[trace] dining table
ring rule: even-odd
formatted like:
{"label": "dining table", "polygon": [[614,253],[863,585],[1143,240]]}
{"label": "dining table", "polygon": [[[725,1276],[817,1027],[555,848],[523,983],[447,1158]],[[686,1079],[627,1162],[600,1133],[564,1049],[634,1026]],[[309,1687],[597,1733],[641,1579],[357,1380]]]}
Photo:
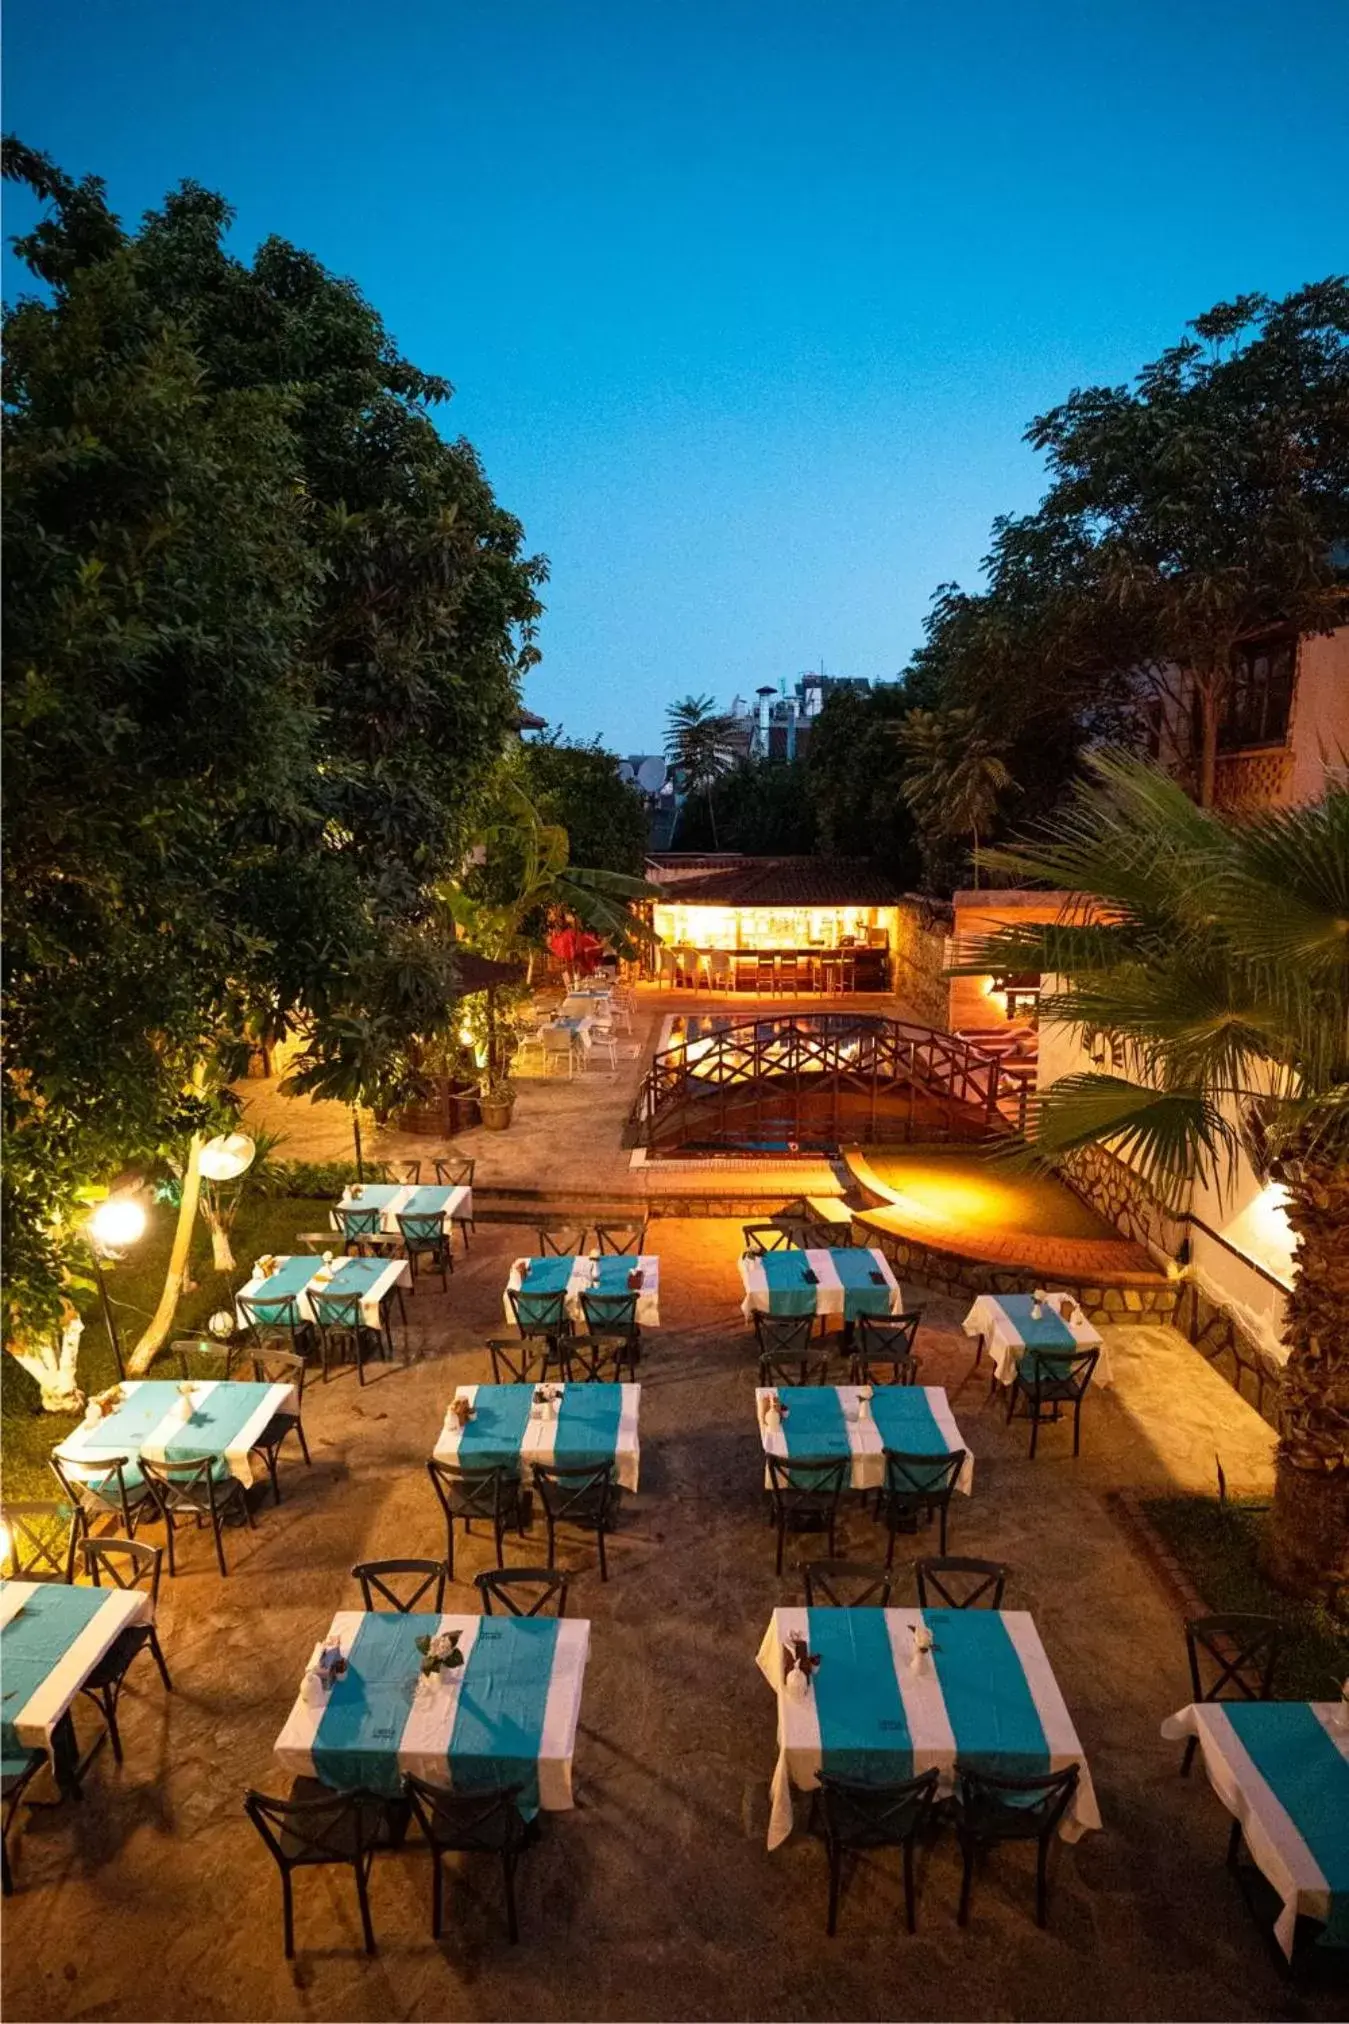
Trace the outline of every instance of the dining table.
{"label": "dining table", "polygon": [[977,1368],[986,1347],[989,1352],[996,1382],[1007,1387],[1012,1383],[1026,1350],[1068,1355],[1093,1348],[1099,1353],[1092,1380],[1105,1387],[1114,1383],[1109,1354],[1100,1334],[1071,1293],[1047,1288],[1041,1294],[1023,1293],[983,1294],[975,1300],[962,1323],[965,1334],[978,1340],[975,1364]]}
{"label": "dining table", "polygon": [[[973,1489],[974,1460],[954,1418],[946,1391],[942,1388],[895,1385],[861,1386],[816,1386],[757,1388],[755,1400],[763,1454],[791,1461],[850,1460],[850,1489],[862,1491],[880,1488],[885,1480],[885,1450],[924,1456],[964,1452],[956,1488],[967,1495]],[[781,1424],[769,1425],[769,1405],[777,1406]]]}
{"label": "dining table", "polygon": [[0,1749],[6,1762],[16,1762],[28,1751],[44,1750],[62,1790],[78,1790],[78,1763],[71,1712],[74,1699],[124,1629],[153,1620],[151,1597],[143,1591],[8,1579],[0,1582]]}
{"label": "dining table", "polygon": [[838,1317],[848,1324],[861,1317],[897,1314],[906,1311],[903,1291],[882,1251],[878,1249],[842,1247],[818,1249],[793,1248],[761,1253],[748,1251],[738,1262],[744,1291],[741,1311],[749,1322],[755,1313],[794,1318],[809,1316]]}
{"label": "dining table", "polygon": [[[366,1183],[348,1185],[336,1206],[339,1211],[376,1210],[378,1218],[379,1233],[396,1239],[400,1236],[399,1221],[401,1217],[438,1217],[445,1235],[451,1235],[455,1223],[472,1224],[474,1215],[472,1188],[466,1185]],[[331,1217],[332,1228],[337,1231],[341,1227],[335,1213]]]}
{"label": "dining table", "polygon": [[[586,1468],[612,1464],[619,1487],[637,1492],[640,1467],[639,1426],[641,1386],[634,1383],[554,1383],[539,1387],[531,1384],[461,1384],[448,1409],[433,1452],[436,1460],[466,1467],[499,1467],[528,1485],[534,1466]],[[456,1412],[456,1401],[462,1401],[468,1416]]]}
{"label": "dining table", "polygon": [[659,1259],[655,1254],[633,1255],[604,1254],[555,1257],[517,1257],[512,1263],[503,1300],[507,1322],[515,1321],[510,1293],[543,1296],[563,1294],[565,1314],[576,1329],[583,1332],[585,1324],[582,1295],[621,1296],[633,1291],[637,1294],[636,1321],[642,1329],[660,1326],[659,1292],[660,1288]]}
{"label": "dining table", "polygon": [[295,1387],[287,1383],[256,1383],[233,1380],[122,1380],[107,1410],[88,1416],[55,1447],[55,1457],[81,1471],[125,1457],[133,1466],[125,1473],[129,1489],[141,1481],[135,1464],[144,1458],[157,1463],[211,1460],[248,1488],[253,1479],[251,1451],[274,1415],[297,1411]]}
{"label": "dining table", "polygon": [[[953,1792],[959,1768],[1031,1778],[1079,1765],[1079,1783],[1059,1829],[1069,1842],[1102,1824],[1087,1762],[1033,1619],[1026,1611],[784,1607],[775,1609],[758,1653],[758,1668],[778,1698],[778,1757],[771,1788],[768,1846],[774,1849],[790,1836],[794,1822],[792,1791],[815,1789],[821,1773],[864,1782],[899,1783],[935,1767],[943,1796]],[[799,1696],[788,1687],[787,1651],[799,1637],[818,1661]],[[923,1628],[932,1635],[932,1649],[922,1654],[914,1637]]]}
{"label": "dining table", "polygon": [[1349,1697],[1334,1702],[1230,1701],[1191,1704],[1162,1722],[1161,1734],[1169,1740],[1197,1739],[1210,1785],[1233,1819],[1256,1867],[1269,1882],[1282,1906],[1273,1928],[1277,1944],[1291,1961],[1300,1919],[1318,1926],[1317,1946],[1349,1948]]}
{"label": "dining table", "polygon": [[[341,1790],[357,1787],[393,1797],[400,1795],[407,1772],[450,1791],[481,1792],[520,1787],[517,1803],[527,1818],[538,1809],[565,1810],[573,1805],[572,1769],[591,1628],[586,1619],[453,1614],[340,1611],[311,1655],[296,1699],[274,1745],[279,1768]],[[452,1635],[463,1663],[432,1676],[425,1675],[417,1639]],[[323,1647],[340,1652],[341,1672],[320,1668]]]}
{"label": "dining table", "polygon": [[[238,1299],[274,1303],[279,1309],[294,1301],[299,1319],[313,1323],[318,1317],[313,1302],[315,1293],[359,1299],[361,1319],[366,1327],[387,1332],[387,1304],[410,1280],[410,1269],[405,1258],[336,1256],[328,1260],[309,1254],[275,1257],[270,1271],[263,1271],[261,1260],[239,1294]],[[239,1307],[238,1318],[241,1329],[249,1326],[247,1314]]]}

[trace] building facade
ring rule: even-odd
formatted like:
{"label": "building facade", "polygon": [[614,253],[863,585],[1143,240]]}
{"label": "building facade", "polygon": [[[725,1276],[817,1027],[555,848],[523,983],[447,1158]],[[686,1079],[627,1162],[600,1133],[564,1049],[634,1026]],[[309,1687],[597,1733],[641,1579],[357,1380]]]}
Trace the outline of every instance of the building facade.
{"label": "building facade", "polygon": [[[1230,681],[1219,714],[1215,806],[1230,811],[1303,805],[1322,799],[1331,781],[1349,773],[1349,628],[1348,624],[1327,635],[1297,635],[1288,628],[1273,628],[1245,640],[1234,654]],[[1199,715],[1191,681],[1179,675],[1172,696],[1154,711],[1153,749],[1164,765],[1190,783],[1198,769]]]}

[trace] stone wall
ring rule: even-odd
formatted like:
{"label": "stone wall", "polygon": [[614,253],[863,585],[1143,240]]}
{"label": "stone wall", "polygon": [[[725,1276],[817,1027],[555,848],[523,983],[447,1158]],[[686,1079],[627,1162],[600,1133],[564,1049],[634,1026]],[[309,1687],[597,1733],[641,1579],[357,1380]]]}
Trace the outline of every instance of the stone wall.
{"label": "stone wall", "polygon": [[894,908],[895,930],[892,985],[902,1015],[941,1031],[949,1031],[949,981],[943,976],[947,940],[953,918],[952,909],[940,901],[911,895]]}
{"label": "stone wall", "polygon": [[1230,1310],[1212,1298],[1192,1280],[1185,1281],[1174,1324],[1199,1351],[1274,1428],[1280,1425],[1279,1402],[1281,1374],[1280,1360],[1243,1328]]}
{"label": "stone wall", "polygon": [[1184,1220],[1171,1214],[1136,1172],[1107,1149],[1090,1145],[1064,1156],[1057,1165],[1061,1177],[1078,1196],[1123,1235],[1148,1251],[1156,1260],[1176,1258],[1186,1232]]}
{"label": "stone wall", "polygon": [[[959,1255],[868,1225],[864,1217],[854,1219],[854,1241],[883,1250],[901,1280],[956,1298],[1026,1291],[1030,1282],[1025,1268],[1005,1267]],[[1055,1271],[1051,1279],[1054,1287],[1072,1291],[1089,1318],[1099,1324],[1170,1322],[1173,1318],[1181,1282],[1157,1278],[1128,1285],[1102,1286]]]}

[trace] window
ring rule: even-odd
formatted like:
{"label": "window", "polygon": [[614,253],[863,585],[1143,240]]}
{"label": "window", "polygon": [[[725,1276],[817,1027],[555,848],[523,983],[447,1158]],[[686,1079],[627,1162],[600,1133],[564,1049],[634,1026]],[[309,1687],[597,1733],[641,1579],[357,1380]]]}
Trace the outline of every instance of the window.
{"label": "window", "polygon": [[1292,700],[1296,639],[1289,637],[1281,640],[1253,643],[1236,651],[1218,732],[1219,750],[1232,751],[1285,742]]}

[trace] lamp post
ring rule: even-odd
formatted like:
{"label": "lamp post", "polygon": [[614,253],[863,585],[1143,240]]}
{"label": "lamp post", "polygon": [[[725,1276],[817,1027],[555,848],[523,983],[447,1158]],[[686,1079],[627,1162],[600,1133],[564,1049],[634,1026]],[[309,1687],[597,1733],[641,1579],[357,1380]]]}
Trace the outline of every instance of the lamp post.
{"label": "lamp post", "polygon": [[140,1202],[129,1196],[110,1196],[93,1211],[86,1232],[88,1245],[93,1261],[104,1322],[113,1353],[119,1381],[126,1379],[120,1342],[102,1265],[105,1258],[115,1261],[125,1247],[137,1241],[145,1230],[146,1214]]}

